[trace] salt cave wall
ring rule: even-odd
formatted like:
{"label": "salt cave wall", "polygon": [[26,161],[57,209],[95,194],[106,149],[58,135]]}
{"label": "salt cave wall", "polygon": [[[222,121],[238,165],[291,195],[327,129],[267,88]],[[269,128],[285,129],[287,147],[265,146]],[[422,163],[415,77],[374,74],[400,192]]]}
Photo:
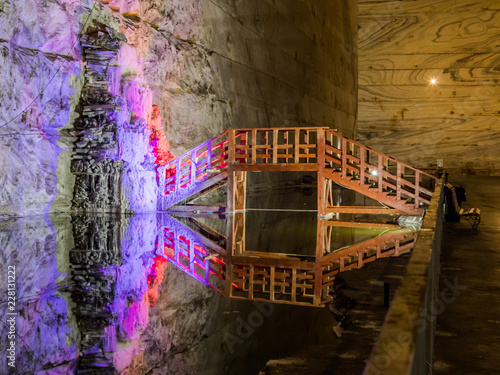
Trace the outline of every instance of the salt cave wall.
{"label": "salt cave wall", "polygon": [[75,145],[75,126],[81,119],[81,96],[85,81],[85,68],[79,38],[93,30],[106,28],[125,37],[118,52],[110,85],[119,105],[116,155],[124,161],[121,198],[123,209],[145,211],[155,209],[155,192],[148,124],[153,103],[159,106],[171,152],[178,155],[230,127],[330,126],[351,137],[355,134],[357,78],[356,22],[357,2],[353,0],[310,1],[300,0],[261,0],[252,2],[231,0],[108,0],[12,1],[0,1],[0,41],[2,52],[0,58],[0,215],[24,215],[69,210],[72,205],[75,176],[70,171],[70,164]]}
{"label": "salt cave wall", "polygon": [[72,177],[69,171],[70,137],[66,133],[75,117],[74,111],[81,86],[81,69],[79,49],[75,42],[81,26],[80,18],[87,10],[78,2],[0,1],[0,8],[0,215],[25,215],[39,213],[51,207],[69,208],[73,187]]}
{"label": "salt cave wall", "polygon": [[359,2],[359,140],[377,149],[418,167],[427,168],[437,168],[439,159],[449,172],[463,173],[500,174],[499,143],[500,139],[498,86],[500,55],[498,50],[500,10],[500,2],[492,0],[471,1],[467,0],[445,1],[422,0],[414,1],[363,1]]}

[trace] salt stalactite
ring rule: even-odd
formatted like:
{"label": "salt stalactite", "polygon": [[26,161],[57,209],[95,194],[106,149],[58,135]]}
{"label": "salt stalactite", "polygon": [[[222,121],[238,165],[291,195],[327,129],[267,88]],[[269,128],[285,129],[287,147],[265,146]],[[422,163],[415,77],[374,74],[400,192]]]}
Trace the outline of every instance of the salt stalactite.
{"label": "salt stalactite", "polygon": [[117,157],[117,131],[116,112],[119,107],[115,104],[117,97],[110,92],[110,85],[108,71],[111,64],[115,59],[121,44],[120,38],[101,31],[97,31],[91,35],[82,35],[81,40],[83,52],[85,84],[82,92],[81,101],[83,106],[82,119],[75,125],[76,137],[71,165],[71,172],[76,176],[72,209],[87,212],[121,212],[121,174],[123,170],[123,162]]}

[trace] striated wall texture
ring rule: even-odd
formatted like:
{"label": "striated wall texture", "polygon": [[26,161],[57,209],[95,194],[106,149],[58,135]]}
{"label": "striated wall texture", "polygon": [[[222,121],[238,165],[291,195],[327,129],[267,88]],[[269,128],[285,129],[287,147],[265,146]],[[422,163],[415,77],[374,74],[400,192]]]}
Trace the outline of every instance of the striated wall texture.
{"label": "striated wall texture", "polygon": [[346,135],[353,136],[355,131],[357,82],[356,27],[357,2],[353,0],[310,1],[298,0],[261,0],[250,3],[242,0],[72,0],[14,1],[0,1],[0,99],[0,215],[28,215],[49,211],[68,211],[72,205],[74,177],[70,172],[70,162],[75,142],[74,128],[81,111],[81,92],[85,79],[79,37],[107,28],[126,37],[117,55],[110,83],[112,94],[119,97],[117,154],[125,162],[122,181],[122,200],[124,208],[147,211],[155,208],[151,150],[145,142],[151,135],[147,125],[151,117],[151,105],[158,105],[172,153],[177,155],[231,127],[326,126],[337,128]]}
{"label": "striated wall texture", "polygon": [[415,1],[359,1],[359,118],[358,139],[376,149],[403,160],[417,167],[434,168],[438,166],[438,159],[442,160],[445,168],[462,172],[494,174],[500,173],[499,141],[500,137],[498,85],[500,56],[498,51],[500,10],[500,4],[493,0],[472,1],[468,0],[448,1],[419,0]]}

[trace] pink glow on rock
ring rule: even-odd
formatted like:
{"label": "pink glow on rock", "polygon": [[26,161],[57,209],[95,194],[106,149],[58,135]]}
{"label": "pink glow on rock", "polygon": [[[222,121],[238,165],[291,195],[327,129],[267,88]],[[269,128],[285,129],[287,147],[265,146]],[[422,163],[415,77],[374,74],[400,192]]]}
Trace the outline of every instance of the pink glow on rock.
{"label": "pink glow on rock", "polygon": [[176,157],[169,151],[169,143],[163,130],[162,123],[162,118],[160,114],[160,108],[155,105],[152,112],[151,119],[148,125],[151,131],[150,139],[150,143],[153,148],[153,151],[156,157],[155,163],[159,166],[163,166]]}
{"label": "pink glow on rock", "polygon": [[165,274],[165,269],[167,268],[168,260],[160,256],[158,256],[154,259],[154,263],[152,267],[150,275],[148,277],[148,282],[149,288],[148,292],[149,306],[155,306],[159,297],[160,287],[164,278]]}
{"label": "pink glow on rock", "polygon": [[139,331],[142,331],[147,325],[149,318],[149,306],[148,301],[147,294],[145,293],[142,300],[134,302],[125,310],[123,318],[120,323],[120,338],[125,340],[132,339],[139,334]]}

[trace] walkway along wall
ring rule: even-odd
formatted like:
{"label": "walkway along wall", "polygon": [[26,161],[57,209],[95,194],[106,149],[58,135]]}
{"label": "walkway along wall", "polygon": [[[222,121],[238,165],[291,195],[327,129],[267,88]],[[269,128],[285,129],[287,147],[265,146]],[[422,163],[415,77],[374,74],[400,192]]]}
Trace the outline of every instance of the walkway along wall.
{"label": "walkway along wall", "polygon": [[443,178],[436,186],[435,193],[427,210],[425,218],[407,268],[407,273],[393,300],[385,319],[382,330],[365,369],[364,375],[391,374],[397,375],[414,374],[432,374],[434,350],[433,345],[437,309],[440,303],[445,303],[445,300],[438,300],[439,275],[439,264],[443,225]]}

